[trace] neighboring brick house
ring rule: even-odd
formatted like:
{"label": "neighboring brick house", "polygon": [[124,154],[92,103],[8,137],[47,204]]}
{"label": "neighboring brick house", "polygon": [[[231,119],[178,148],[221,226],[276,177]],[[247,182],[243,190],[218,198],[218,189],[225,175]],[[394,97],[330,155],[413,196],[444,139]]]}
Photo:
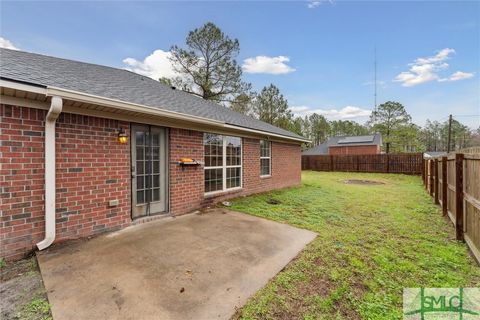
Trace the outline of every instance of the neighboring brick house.
{"label": "neighboring brick house", "polygon": [[381,134],[377,133],[377,134],[361,136],[337,136],[329,138],[326,142],[302,152],[302,155],[356,155],[379,154],[381,153],[382,139]]}
{"label": "neighboring brick house", "polygon": [[118,229],[166,215],[181,215],[230,197],[236,197],[300,184],[301,164],[301,144],[305,139],[293,133],[237,113],[219,105],[171,88],[149,78],[124,70],[18,51],[0,49],[0,89],[1,215],[0,256],[9,259],[19,258],[37,246],[42,249],[55,242],[89,236]]}

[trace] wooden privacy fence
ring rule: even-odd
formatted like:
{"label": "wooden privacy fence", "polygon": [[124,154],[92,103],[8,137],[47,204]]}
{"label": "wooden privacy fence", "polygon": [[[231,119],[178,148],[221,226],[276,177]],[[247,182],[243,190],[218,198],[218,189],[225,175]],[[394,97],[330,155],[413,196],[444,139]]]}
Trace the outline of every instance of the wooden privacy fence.
{"label": "wooden privacy fence", "polygon": [[447,156],[436,158],[423,160],[423,168],[422,175],[424,184],[430,195],[434,198],[434,202],[442,207],[443,214],[449,217],[455,227],[457,240],[465,241],[480,264],[480,154],[473,154],[455,153]]}
{"label": "wooden privacy fence", "polygon": [[302,155],[302,170],[327,171],[367,172],[415,174],[422,174],[422,153],[409,153],[407,154],[386,154],[364,155]]}

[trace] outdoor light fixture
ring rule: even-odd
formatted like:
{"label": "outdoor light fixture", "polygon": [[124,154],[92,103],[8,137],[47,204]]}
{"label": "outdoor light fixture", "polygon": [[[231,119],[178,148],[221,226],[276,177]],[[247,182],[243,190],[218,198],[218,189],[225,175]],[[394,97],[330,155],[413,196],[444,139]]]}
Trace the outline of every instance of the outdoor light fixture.
{"label": "outdoor light fixture", "polygon": [[124,144],[128,142],[128,137],[124,129],[120,127],[118,135],[118,139],[119,143]]}

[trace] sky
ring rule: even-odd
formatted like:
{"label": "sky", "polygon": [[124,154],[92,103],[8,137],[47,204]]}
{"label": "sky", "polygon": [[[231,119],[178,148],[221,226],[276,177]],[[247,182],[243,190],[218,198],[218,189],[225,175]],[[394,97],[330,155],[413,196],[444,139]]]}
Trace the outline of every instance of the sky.
{"label": "sky", "polygon": [[344,119],[365,122],[374,106],[374,53],[376,47],[377,65],[377,104],[387,101],[398,101],[404,105],[416,124],[423,125],[427,119],[445,122],[449,115],[473,128],[480,126],[480,1],[326,1],[182,1],[170,2],[150,1],[16,2],[0,1],[0,46],[127,69],[155,78],[174,75],[168,57],[171,45],[185,46],[185,39],[189,31],[211,21],[231,37],[240,41],[240,52],[237,59],[243,70],[243,80],[251,82],[256,92],[272,83],[279,87],[295,114],[302,116],[317,112],[332,120]]}

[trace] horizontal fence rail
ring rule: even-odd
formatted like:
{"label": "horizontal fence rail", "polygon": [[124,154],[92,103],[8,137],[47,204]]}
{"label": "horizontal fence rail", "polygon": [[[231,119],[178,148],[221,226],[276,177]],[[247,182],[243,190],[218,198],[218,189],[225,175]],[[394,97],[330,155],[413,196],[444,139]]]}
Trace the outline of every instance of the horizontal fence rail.
{"label": "horizontal fence rail", "polygon": [[364,155],[302,155],[302,170],[327,171],[367,172],[378,173],[392,173],[415,174],[422,174],[422,153],[410,153],[406,154],[386,154]]}
{"label": "horizontal fence rail", "polygon": [[422,175],[424,186],[437,204],[441,205],[443,214],[447,216],[455,227],[456,235],[456,240],[465,241],[471,250],[477,261],[480,265],[480,153],[473,153],[470,148],[469,153],[454,153],[447,156],[423,160],[423,170]]}

